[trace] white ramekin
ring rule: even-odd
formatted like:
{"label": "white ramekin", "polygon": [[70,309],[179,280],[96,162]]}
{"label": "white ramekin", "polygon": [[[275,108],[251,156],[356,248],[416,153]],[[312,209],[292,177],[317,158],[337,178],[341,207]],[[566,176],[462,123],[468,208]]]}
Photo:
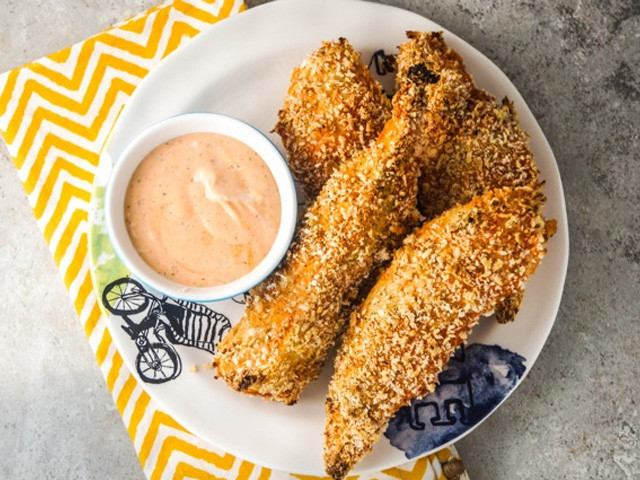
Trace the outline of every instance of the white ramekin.
{"label": "white ramekin", "polygon": [[[261,132],[254,127],[236,118],[214,113],[190,113],[169,118],[146,129],[133,140],[116,161],[107,184],[105,203],[105,218],[108,232],[116,253],[133,275],[153,289],[171,297],[194,301],[212,301],[225,299],[246,291],[266,278],[275,268],[286,254],[293,236],[297,214],[297,200],[293,178],[284,158],[274,144]],[[207,132],[227,135],[237,139],[252,148],[265,162],[275,179],[281,200],[281,221],[274,243],[264,259],[251,271],[242,277],[227,284],[211,287],[196,287],[184,285],[168,279],[149,266],[138,253],[132,243],[125,225],[124,206],[126,190],[132,175],[145,156],[163,142],[185,134]]]}

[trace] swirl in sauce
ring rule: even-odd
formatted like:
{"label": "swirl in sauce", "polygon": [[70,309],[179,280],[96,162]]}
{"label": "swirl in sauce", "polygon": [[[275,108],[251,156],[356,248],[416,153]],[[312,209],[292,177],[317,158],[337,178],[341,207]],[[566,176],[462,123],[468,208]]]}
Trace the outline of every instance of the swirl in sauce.
{"label": "swirl in sauce", "polygon": [[279,227],[281,212],[280,197],[275,180],[263,159],[244,143],[229,136],[211,133],[195,133],[178,137],[163,143],[148,154],[137,167],[128,185],[125,200],[125,223],[133,245],[141,256],[155,271],[172,280],[185,285],[203,287],[223,285],[239,278],[250,272],[266,255],[274,242]]}

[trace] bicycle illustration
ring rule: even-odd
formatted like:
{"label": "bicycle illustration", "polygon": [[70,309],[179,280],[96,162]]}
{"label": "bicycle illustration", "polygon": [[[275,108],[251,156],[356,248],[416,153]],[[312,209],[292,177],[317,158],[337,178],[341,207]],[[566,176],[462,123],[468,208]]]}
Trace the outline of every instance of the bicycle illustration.
{"label": "bicycle illustration", "polygon": [[198,348],[214,354],[217,344],[231,327],[231,323],[225,315],[218,313],[203,305],[192,302],[170,298],[165,296],[160,298],[150,293],[138,282],[128,277],[124,277],[114,281],[105,287],[102,294],[102,303],[109,312],[122,318],[126,324],[121,327],[135,343],[138,351],[135,362],[136,370],[142,380],[148,383],[161,384],[176,378],[180,375],[182,367],[180,356],[173,345],[183,345]]}

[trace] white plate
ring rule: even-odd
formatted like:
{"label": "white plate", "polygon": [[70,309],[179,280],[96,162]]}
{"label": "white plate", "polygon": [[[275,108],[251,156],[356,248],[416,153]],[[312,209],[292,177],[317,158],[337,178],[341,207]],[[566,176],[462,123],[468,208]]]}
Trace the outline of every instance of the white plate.
{"label": "white plate", "polygon": [[[288,86],[291,69],[323,41],[344,36],[362,53],[365,62],[380,48],[391,54],[404,39],[405,30],[445,30],[445,40],[461,54],[478,85],[500,98],[505,95],[513,100],[523,126],[531,137],[531,146],[546,184],[546,216],[558,220],[558,232],[549,242],[547,255],[528,285],[522,309],[515,323],[504,326],[487,319],[474,332],[467,348],[467,363],[451,362],[454,367],[435,396],[416,405],[418,419],[404,413],[394,419],[392,427],[354,471],[361,473],[390,467],[407,461],[407,456],[421,456],[470,432],[513,391],[536,360],[553,325],[561,297],[568,260],[568,233],[563,191],[554,156],[538,124],[516,88],[494,64],[474,48],[436,24],[416,14],[388,6],[349,0],[283,0],[263,5],[219,23],[170,56],[144,79],[123,110],[97,174],[91,229],[92,273],[100,293],[106,284],[128,274],[114,256],[104,232],[101,213],[103,188],[111,167],[109,157],[116,159],[138,132],[160,120],[180,113],[206,111],[225,113],[247,121],[268,134],[273,127]],[[190,366],[210,361],[211,354],[167,339],[166,331],[158,342],[168,344],[161,348],[170,363],[180,357],[183,371],[170,381],[141,384],[160,406],[188,429],[217,447],[243,458],[278,470],[323,476],[322,443],[325,393],[332,366],[328,365],[321,379],[313,383],[295,406],[289,407],[238,394],[214,379],[212,371],[188,372]],[[193,321],[225,331],[226,316],[233,324],[239,320],[244,306],[231,300],[208,305],[217,315],[208,310],[189,314]],[[135,363],[140,351],[131,337],[122,329],[123,317],[111,314],[108,324],[116,344],[130,370],[140,379]],[[137,324],[148,314],[148,309],[129,318]],[[174,314],[188,310],[169,301]],[[484,373],[477,377],[473,366],[484,368]],[[281,148],[277,134],[269,137]],[[185,337],[198,336],[197,328]]]}

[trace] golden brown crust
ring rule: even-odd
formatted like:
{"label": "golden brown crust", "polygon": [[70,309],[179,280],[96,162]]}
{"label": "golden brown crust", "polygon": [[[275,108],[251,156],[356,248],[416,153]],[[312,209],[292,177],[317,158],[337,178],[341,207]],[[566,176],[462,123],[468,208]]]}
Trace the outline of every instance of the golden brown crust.
{"label": "golden brown crust", "polygon": [[373,143],[391,115],[391,103],[360,58],[360,54],[343,38],[333,42],[325,42],[293,71],[289,88],[275,130],[279,134],[288,153],[288,162],[305,195],[310,199],[314,198],[328,178],[341,164],[349,159],[356,153]]}
{"label": "golden brown crust", "polygon": [[[409,32],[407,42],[400,46],[397,60],[398,86],[412,65],[422,64],[440,80],[427,89],[428,104],[424,133],[428,147],[423,155],[424,166],[419,189],[419,208],[428,220],[451,207],[469,201],[473,196],[501,186],[520,186],[536,183],[539,176],[527,144],[529,138],[521,128],[510,103],[497,104],[493,96],[476,87],[459,54],[445,43],[442,32]],[[284,107],[279,114],[280,120],[276,128],[288,152],[289,162],[307,197],[312,199],[330,175],[345,161],[377,137],[389,115],[390,103],[361,60],[359,55],[344,38],[334,42],[326,42],[294,71]],[[496,314],[502,322],[512,321],[519,308],[522,294],[497,307]]]}
{"label": "golden brown crust", "polygon": [[426,112],[427,118],[424,134],[428,139],[429,148],[423,157],[423,161],[437,157],[441,151],[443,143],[450,139],[456,133],[467,110],[468,102],[475,89],[473,79],[467,71],[460,55],[446,44],[443,38],[442,32],[423,32],[407,31],[408,41],[399,46],[399,52],[397,58],[398,75],[396,83],[400,85],[407,69],[416,64],[424,64],[434,75],[438,76],[439,81],[428,90],[428,108]]}
{"label": "golden brown crust", "polygon": [[[512,103],[505,99],[498,105],[493,96],[475,86],[460,56],[452,49],[446,45],[440,32],[406,32],[410,40],[401,46],[397,62],[400,71],[415,62],[422,61],[441,77],[438,87],[430,91],[428,127],[425,132],[430,149],[424,157],[419,189],[419,208],[428,220],[450,208],[470,201],[473,197],[494,188],[533,185],[539,181],[539,173],[532,154],[528,147],[528,136],[520,126]],[[502,324],[514,320],[522,301],[523,291],[496,307],[496,316]]]}
{"label": "golden brown crust", "polygon": [[539,180],[539,173],[532,154],[528,147],[528,136],[521,128],[511,102],[506,99],[499,105],[486,92],[478,91],[469,98],[468,106],[459,128],[442,146],[442,150],[437,157],[424,162],[421,180],[420,207],[427,218],[431,218],[456,205],[468,202],[471,198],[493,188],[526,186],[536,184]]}
{"label": "golden brown crust", "polygon": [[435,388],[438,374],[481,316],[491,312],[500,301],[521,289],[544,255],[548,228],[540,212],[544,198],[538,188],[526,188],[493,190],[463,206],[454,208],[421,227],[416,233],[408,237],[361,306],[352,313],[350,324],[339,350],[326,404],[325,459],[327,474],[340,480],[371,448],[395,412],[414,398],[424,396]]}
{"label": "golden brown crust", "polygon": [[[505,98],[500,106],[486,92],[476,89],[469,99],[466,112],[457,131],[444,141],[437,157],[431,158],[424,163],[420,181],[419,198],[420,209],[427,218],[431,218],[443,211],[465,202],[491,188],[524,186],[535,184],[540,177],[532,154],[528,147],[528,137],[519,124],[513,105]],[[519,310],[524,292],[519,292],[512,298],[507,299],[496,307],[496,317],[500,323],[507,323],[514,320]]]}
{"label": "golden brown crust", "polygon": [[425,79],[417,72],[409,72],[414,81],[407,81],[394,98],[393,114],[375,144],[362,151],[343,164],[327,182],[306,213],[296,241],[282,266],[268,279],[253,290],[244,316],[220,343],[214,360],[220,376],[234,389],[287,403],[294,403],[305,386],[319,375],[321,367],[347,320],[346,310],[354,299],[361,284],[376,264],[386,258],[418,220],[417,204],[417,183],[419,168],[415,158],[421,145]]}

